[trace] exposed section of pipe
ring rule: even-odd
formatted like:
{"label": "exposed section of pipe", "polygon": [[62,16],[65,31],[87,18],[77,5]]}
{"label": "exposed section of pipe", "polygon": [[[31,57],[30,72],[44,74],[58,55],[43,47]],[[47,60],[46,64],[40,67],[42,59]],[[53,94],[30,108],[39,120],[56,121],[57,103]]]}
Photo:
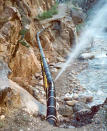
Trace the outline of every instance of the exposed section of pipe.
{"label": "exposed section of pipe", "polygon": [[56,119],[57,121],[56,114],[56,98],[55,87],[51,74],[46,60],[45,55],[43,51],[43,48],[42,48],[40,40],[39,35],[43,30],[44,32],[44,29],[42,30],[41,31],[37,33],[37,41],[39,48],[41,56],[41,61],[43,62],[43,66],[44,70],[47,80],[48,85],[47,94],[47,117],[46,118],[49,123],[53,125],[56,125]]}

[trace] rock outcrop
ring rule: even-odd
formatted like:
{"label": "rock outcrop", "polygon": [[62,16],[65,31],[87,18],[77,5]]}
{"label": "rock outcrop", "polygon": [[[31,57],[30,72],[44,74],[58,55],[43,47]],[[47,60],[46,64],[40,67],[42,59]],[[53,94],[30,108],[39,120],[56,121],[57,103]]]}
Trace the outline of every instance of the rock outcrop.
{"label": "rock outcrop", "polygon": [[[35,72],[39,72],[40,70],[40,64],[37,57],[34,52],[35,49],[36,51],[36,34],[42,26],[37,22],[39,21],[35,21],[34,18],[36,18],[39,13],[41,13],[48,8],[49,8],[54,4],[54,0],[51,2],[52,1],[48,1],[48,5],[47,6],[44,0],[38,1],[40,0],[36,0],[30,1],[31,0],[26,1],[22,0],[14,0],[16,1],[11,0],[7,0],[5,1],[1,0],[0,9],[0,16],[1,14],[0,21],[0,59],[3,59],[9,66],[12,71],[10,78],[17,77],[27,78],[35,74]],[[27,48],[26,43],[29,44],[30,48]],[[23,40],[23,41],[20,40],[24,39]],[[25,46],[23,45],[24,43],[25,45]]]}

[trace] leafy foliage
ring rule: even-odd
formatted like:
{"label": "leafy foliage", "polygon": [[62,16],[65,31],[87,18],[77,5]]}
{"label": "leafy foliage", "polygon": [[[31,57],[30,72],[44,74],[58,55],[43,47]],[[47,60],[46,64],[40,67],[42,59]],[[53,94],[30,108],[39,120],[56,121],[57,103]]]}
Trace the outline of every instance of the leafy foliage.
{"label": "leafy foliage", "polygon": [[28,31],[28,29],[24,28],[20,30],[19,35],[21,35],[21,37],[19,41],[18,42],[20,43],[24,46],[28,48],[30,47],[30,46],[26,40],[24,39],[25,35]]}
{"label": "leafy foliage", "polygon": [[50,10],[46,11],[39,15],[38,14],[38,19],[41,20],[49,18],[53,18],[51,17],[59,12],[57,10],[58,4],[57,3],[53,6],[52,7]]}
{"label": "leafy foliage", "polygon": [[19,40],[20,43],[24,46],[28,48],[31,46],[27,43],[27,42],[23,40]]}
{"label": "leafy foliage", "polygon": [[24,28],[20,30],[19,35],[25,35],[28,30],[25,28]]}

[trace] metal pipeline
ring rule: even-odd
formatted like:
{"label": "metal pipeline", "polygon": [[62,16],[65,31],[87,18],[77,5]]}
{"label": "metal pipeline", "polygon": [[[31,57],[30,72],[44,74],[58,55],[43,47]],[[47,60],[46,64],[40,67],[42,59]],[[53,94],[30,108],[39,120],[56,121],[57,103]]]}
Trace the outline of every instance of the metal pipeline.
{"label": "metal pipeline", "polygon": [[[44,29],[42,30],[41,31],[37,33],[37,41],[39,48],[40,51],[42,64],[41,63],[42,67],[42,70],[44,74],[45,72],[44,76],[44,80],[47,79],[47,83],[46,85],[46,82],[44,82],[46,86],[48,84],[48,86],[46,90],[47,105],[47,114],[46,118],[49,123],[53,125],[56,125],[56,119],[57,121],[56,112],[56,96],[55,89],[55,85],[50,72],[48,65],[46,60],[45,55],[43,51],[43,48],[42,48],[40,40],[39,35],[43,30],[44,32]],[[46,79],[45,77],[46,75]]]}

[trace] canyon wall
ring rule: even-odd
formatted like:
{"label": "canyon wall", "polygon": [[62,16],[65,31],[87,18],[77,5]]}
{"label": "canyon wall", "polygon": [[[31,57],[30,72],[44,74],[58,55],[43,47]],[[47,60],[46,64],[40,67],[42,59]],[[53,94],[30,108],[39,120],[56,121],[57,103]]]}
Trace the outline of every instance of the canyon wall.
{"label": "canyon wall", "polygon": [[[54,0],[52,1],[48,0],[47,3],[48,1],[47,5],[45,0],[0,0],[0,45],[0,59],[5,61],[8,65],[10,68],[12,72],[10,76],[10,78],[16,77],[20,77],[27,78],[32,77],[30,76],[36,73],[34,72],[39,72],[40,70],[40,63],[37,58],[34,51],[35,50],[37,49],[36,37],[36,33],[42,28],[42,25],[40,25],[37,19],[36,19],[38,15],[39,14],[51,7],[54,3]],[[25,43],[25,45],[22,44]]]}

